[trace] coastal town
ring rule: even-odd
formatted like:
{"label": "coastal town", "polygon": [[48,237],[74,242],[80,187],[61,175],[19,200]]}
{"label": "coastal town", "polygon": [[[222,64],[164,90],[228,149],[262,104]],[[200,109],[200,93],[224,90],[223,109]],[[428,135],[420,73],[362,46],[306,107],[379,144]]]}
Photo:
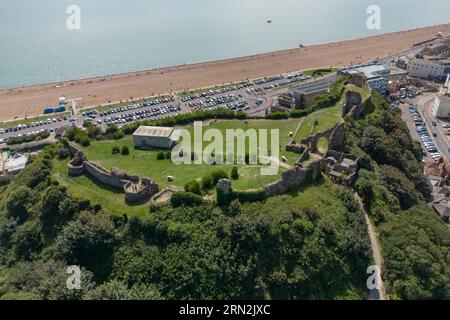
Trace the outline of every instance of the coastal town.
{"label": "coastal town", "polygon": [[[165,95],[138,99],[130,97],[117,103],[108,103],[94,107],[85,107],[77,103],[78,99],[72,99],[64,96],[58,97],[56,107],[44,107],[41,116],[3,122],[0,126],[0,146],[2,150],[1,173],[5,175],[16,174],[25,167],[28,156],[41,147],[61,137],[68,130],[73,127],[84,128],[88,122],[103,131],[113,124],[118,127],[135,122],[146,120],[157,120],[204,110],[224,109],[236,112],[244,112],[254,118],[263,118],[272,113],[289,112],[308,108],[313,99],[327,93],[337,78],[348,75],[363,75],[364,80],[371,88],[389,99],[392,108],[400,109],[413,137],[422,142],[424,157],[424,172],[434,189],[435,196],[432,205],[437,214],[447,219],[450,217],[450,192],[443,192],[443,188],[448,186],[449,182],[445,169],[450,159],[450,127],[447,122],[450,118],[449,87],[450,59],[450,40],[439,31],[431,40],[420,43],[401,53],[368,63],[340,68],[326,68],[293,72],[218,86],[171,93]],[[436,182],[436,176],[442,177]]]}
{"label": "coastal town", "polygon": [[[4,89],[0,89],[0,299],[83,300],[354,300],[449,299],[450,165],[450,23],[342,41],[311,45],[301,44],[298,48],[228,59]],[[273,18],[264,22],[265,27],[277,27]]]}

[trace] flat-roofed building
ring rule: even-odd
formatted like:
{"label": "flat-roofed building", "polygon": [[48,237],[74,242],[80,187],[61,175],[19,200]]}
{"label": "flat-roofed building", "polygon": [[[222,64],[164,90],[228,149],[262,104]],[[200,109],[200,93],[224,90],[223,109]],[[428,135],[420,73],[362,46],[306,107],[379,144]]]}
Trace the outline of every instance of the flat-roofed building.
{"label": "flat-roofed building", "polygon": [[342,69],[339,73],[352,75],[355,74],[363,74],[369,86],[374,90],[378,92],[384,96],[387,92],[390,78],[391,70],[387,67],[381,64],[377,63],[368,64],[352,67]]}
{"label": "flat-roofed building", "polygon": [[133,141],[136,148],[144,149],[155,148],[159,148],[168,149],[172,148],[179,138],[180,132],[179,130],[172,127],[143,126],[140,126],[133,134]]}
{"label": "flat-roofed building", "polygon": [[303,109],[308,107],[313,99],[320,96],[327,94],[332,84],[338,79],[336,74],[331,75],[317,80],[312,81],[296,86],[289,90],[288,94],[292,95],[295,100],[295,109]]}
{"label": "flat-roofed building", "polygon": [[18,156],[9,158],[4,164],[4,173],[10,175],[16,174],[18,173],[25,168],[28,160],[28,156],[24,155],[22,156]]}
{"label": "flat-roofed building", "polygon": [[419,78],[424,79],[436,79],[441,80],[445,78],[448,73],[450,73],[450,61],[447,59],[439,60],[417,59],[412,59],[408,64],[407,70],[410,76]]}

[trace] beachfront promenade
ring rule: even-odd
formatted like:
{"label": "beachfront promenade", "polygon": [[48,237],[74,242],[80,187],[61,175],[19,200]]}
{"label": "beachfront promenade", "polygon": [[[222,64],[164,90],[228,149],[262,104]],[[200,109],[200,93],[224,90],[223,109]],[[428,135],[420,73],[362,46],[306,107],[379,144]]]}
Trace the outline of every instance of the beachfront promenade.
{"label": "beachfront promenade", "polygon": [[69,99],[81,98],[78,104],[84,106],[95,106],[100,104],[133,98],[145,97],[183,91],[190,89],[205,87],[259,78],[271,75],[322,67],[342,67],[371,61],[410,49],[414,44],[433,39],[439,31],[446,36],[450,35],[450,24],[442,25],[353,40],[332,43],[232,59],[187,65],[88,79],[10,89],[0,90],[0,121],[10,120],[16,117],[22,118],[26,116],[31,117],[41,113],[45,106],[55,104],[60,96],[64,95]]}

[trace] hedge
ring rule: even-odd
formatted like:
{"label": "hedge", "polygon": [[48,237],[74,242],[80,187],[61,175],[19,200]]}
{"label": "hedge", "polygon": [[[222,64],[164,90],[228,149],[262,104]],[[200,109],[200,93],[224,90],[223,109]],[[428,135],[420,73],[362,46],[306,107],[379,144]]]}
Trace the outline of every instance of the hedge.
{"label": "hedge", "polygon": [[193,180],[189,182],[184,186],[184,188],[186,192],[190,192],[196,194],[201,195],[201,189],[199,181]]}
{"label": "hedge", "polygon": [[230,204],[233,200],[237,200],[242,203],[247,202],[265,201],[268,197],[268,193],[263,189],[244,191],[233,191],[229,194],[225,195],[221,190],[217,189],[217,202],[219,206],[227,205]]}
{"label": "hedge", "polygon": [[202,197],[196,194],[188,192],[177,192],[173,193],[170,200],[173,207],[178,207],[183,206],[192,207],[202,205],[203,201]]}
{"label": "hedge", "polygon": [[50,136],[50,133],[47,131],[43,131],[36,134],[10,138],[7,142],[7,145],[15,145],[29,142],[36,141],[44,140]]}
{"label": "hedge", "polygon": [[155,126],[166,126],[185,125],[191,123],[195,121],[201,121],[209,119],[246,119],[248,115],[244,112],[237,112],[233,111],[223,108],[219,108],[214,110],[204,110],[193,113],[182,114],[156,120],[148,120],[140,121],[130,124],[124,125],[121,129],[125,135],[129,135],[133,133],[138,127],[142,125]]}

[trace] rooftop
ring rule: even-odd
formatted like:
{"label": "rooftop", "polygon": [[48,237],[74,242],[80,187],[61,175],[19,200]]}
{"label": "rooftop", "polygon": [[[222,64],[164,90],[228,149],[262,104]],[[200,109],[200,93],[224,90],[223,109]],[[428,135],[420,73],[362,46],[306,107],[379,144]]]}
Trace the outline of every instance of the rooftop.
{"label": "rooftop", "polygon": [[[311,82],[306,83],[295,87],[293,90],[294,91],[304,94],[310,94],[327,90],[336,80],[337,76],[334,75],[329,77]],[[292,91],[288,92],[292,94]]]}
{"label": "rooftop", "polygon": [[24,169],[26,165],[28,158],[27,156],[20,156],[18,157],[10,158],[5,162],[4,167],[5,172],[15,172]]}
{"label": "rooftop", "polygon": [[174,128],[172,127],[167,127],[147,126],[140,126],[133,134],[133,136],[146,136],[161,137],[165,137],[169,138],[174,130]]}
{"label": "rooftop", "polygon": [[385,66],[381,64],[371,64],[367,65],[363,65],[344,69],[342,70],[344,71],[351,74],[358,73],[363,73],[365,77],[369,80],[375,78],[379,78],[381,74],[381,73],[385,73],[390,72],[390,69],[389,69]]}

